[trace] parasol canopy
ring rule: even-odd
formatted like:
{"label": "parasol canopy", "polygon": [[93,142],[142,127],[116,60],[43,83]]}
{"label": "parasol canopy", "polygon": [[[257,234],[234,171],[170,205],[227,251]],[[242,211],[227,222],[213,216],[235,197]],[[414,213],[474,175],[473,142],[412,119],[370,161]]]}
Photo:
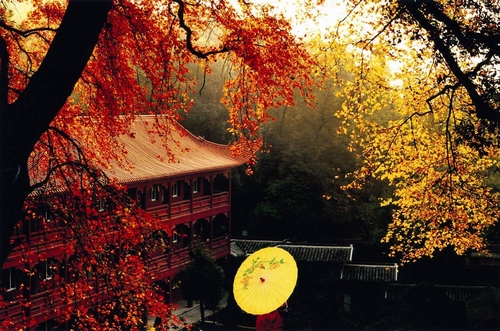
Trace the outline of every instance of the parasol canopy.
{"label": "parasol canopy", "polygon": [[286,250],[276,247],[268,247],[259,250],[248,256],[239,268],[236,274],[233,285],[233,291],[236,302],[245,312],[256,315],[266,314],[277,309],[285,303],[292,293],[296,284],[298,275],[298,271],[296,263],[292,256]]}

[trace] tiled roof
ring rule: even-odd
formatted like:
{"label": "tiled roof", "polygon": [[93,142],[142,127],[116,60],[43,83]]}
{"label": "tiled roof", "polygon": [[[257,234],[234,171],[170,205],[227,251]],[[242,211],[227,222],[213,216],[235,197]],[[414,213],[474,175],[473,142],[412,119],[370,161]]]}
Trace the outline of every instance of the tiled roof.
{"label": "tiled roof", "polygon": [[[164,133],[152,128],[156,120],[154,116],[136,116],[128,134],[124,134],[117,137],[118,142],[122,144],[125,151],[119,165],[116,161],[111,161],[106,169],[102,169],[108,177],[116,179],[121,183],[127,184],[144,181],[210,172],[234,168],[243,164],[247,159],[245,155],[239,156],[232,155],[229,145],[223,145],[207,141],[203,138],[195,136],[175,121],[169,121],[168,132]],[[37,169],[38,160],[44,152],[31,154],[29,161],[30,179],[32,185],[45,180],[46,173]],[[65,190],[66,186],[61,180],[53,176],[46,187],[55,192]],[[82,150],[93,147],[82,144]],[[72,137],[77,141],[84,140],[77,137]],[[170,156],[166,151],[170,150]]]}
{"label": "tiled roof", "polygon": [[342,268],[341,275],[342,280],[374,281],[379,281],[392,282],[397,281],[398,268],[396,264],[344,264]]}
{"label": "tiled roof", "polygon": [[[116,178],[123,183],[128,183],[189,174],[227,169],[242,165],[245,161],[243,157],[231,155],[229,145],[223,145],[210,142],[200,137],[196,137],[175,121],[175,126],[168,134],[167,145],[173,155],[173,161],[170,161],[166,154],[166,149],[162,142],[166,138],[150,132],[151,128],[146,125],[147,121],[154,121],[146,115],[136,119],[131,128],[134,136],[126,135],[119,136],[119,140],[125,144],[126,153],[126,160],[135,167],[131,170],[124,169],[116,165],[106,171],[108,176]],[[157,142],[151,143],[152,138]]]}
{"label": "tiled roof", "polygon": [[324,246],[302,245],[287,245],[283,244],[277,246],[286,250],[298,261],[305,261],[312,262],[316,261],[321,262],[345,262],[352,261],[353,250],[353,246]]}
{"label": "tiled roof", "polygon": [[456,302],[464,302],[471,298],[475,297],[479,294],[484,293],[488,293],[494,290],[492,287],[484,286],[464,286],[442,285],[436,285],[436,287],[442,289],[451,301]]}
{"label": "tiled roof", "polygon": [[444,293],[452,302],[465,302],[481,294],[490,293],[499,293],[498,289],[488,286],[471,286],[449,285],[405,284],[388,284],[386,296],[389,299],[396,300],[401,298],[411,291],[426,286],[430,286],[436,290]]}
{"label": "tiled roof", "polygon": [[245,250],[244,252],[235,242],[231,242],[230,247],[230,251],[232,256],[237,257],[246,256]]}
{"label": "tiled roof", "polygon": [[243,252],[243,256],[249,255],[258,250],[267,247],[273,247],[278,245],[284,241],[259,240],[243,240],[233,239],[232,243],[233,242],[239,250],[234,252],[232,251],[233,256],[241,256],[239,252]]}
{"label": "tiled roof", "polygon": [[[353,252],[353,246],[335,246],[294,244],[284,241],[249,240],[244,240],[234,239],[233,242],[235,245],[231,252],[233,256],[246,256],[262,248],[273,246],[285,249],[292,255],[297,262],[346,262],[352,260]],[[244,255],[240,254],[244,251]]]}

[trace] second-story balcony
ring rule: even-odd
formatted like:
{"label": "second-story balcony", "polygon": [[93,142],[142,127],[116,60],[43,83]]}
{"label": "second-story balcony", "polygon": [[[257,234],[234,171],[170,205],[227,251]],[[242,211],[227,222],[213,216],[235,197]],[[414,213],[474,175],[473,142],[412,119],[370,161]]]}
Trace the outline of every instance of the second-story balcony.
{"label": "second-story balcony", "polygon": [[197,197],[187,200],[176,201],[169,204],[163,204],[147,208],[147,211],[156,217],[163,219],[175,219],[175,218],[187,215],[192,215],[192,219],[206,217],[208,211],[212,214],[226,211],[230,208],[229,193],[227,192],[221,192],[208,196]]}

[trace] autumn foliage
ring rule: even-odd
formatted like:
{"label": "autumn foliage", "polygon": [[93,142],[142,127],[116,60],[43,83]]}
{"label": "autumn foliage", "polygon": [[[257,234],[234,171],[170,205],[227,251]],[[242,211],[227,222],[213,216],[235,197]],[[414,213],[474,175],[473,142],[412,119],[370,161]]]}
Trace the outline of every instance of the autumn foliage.
{"label": "autumn foliage", "polygon": [[[238,5],[219,1],[193,4],[176,1],[155,4],[148,1],[117,1],[111,9],[95,49],[69,99],[51,125],[74,136],[86,136],[85,146],[112,144],[96,158],[94,154],[89,158],[100,159],[105,164],[109,158],[120,158],[120,148],[109,138],[127,132],[127,126],[136,114],[161,114],[176,119],[180,112],[188,111],[193,102],[188,95],[195,90],[194,81],[188,74],[188,64],[200,63],[201,69],[209,75],[211,62],[225,58],[228,77],[222,102],[227,106],[230,116],[230,123],[236,138],[235,150],[250,146],[254,152],[259,148],[258,124],[269,119],[265,110],[285,104],[292,105],[294,92],[307,93],[312,81],[306,71],[313,62],[305,50],[290,32],[290,24],[283,18],[272,16],[267,6],[255,7],[242,3]],[[64,13],[65,3],[51,2],[32,12],[17,30],[26,31],[20,34],[6,32],[4,37],[9,48],[10,62],[21,68],[29,68],[32,73],[40,66]],[[11,104],[29,83],[30,74],[10,67],[8,98]],[[165,128],[158,127],[152,129],[160,131]]]}
{"label": "autumn foliage", "polygon": [[[352,183],[343,187],[347,191],[358,188],[369,180],[383,180],[393,188],[392,196],[380,197],[381,203],[392,208],[392,220],[383,241],[390,244],[393,256],[400,254],[403,261],[414,261],[451,245],[459,255],[471,250],[486,250],[485,232],[498,221],[500,197],[487,180],[498,167],[499,84],[498,5],[494,0],[483,5],[476,1],[345,1],[344,16],[329,30],[319,31],[321,40],[304,42],[292,34],[290,22],[270,5],[245,1],[121,0],[76,1],[0,1],[0,163],[2,200],[1,209],[0,263],[4,262],[9,252],[22,243],[10,242],[10,234],[36,221],[41,228],[62,224],[75,239],[60,252],[72,257],[51,283],[61,289],[66,305],[58,318],[82,329],[139,328],[144,309],[162,318],[165,323],[178,322],[165,304],[161,289],[152,286],[147,251],[158,244],[149,240],[156,221],[136,208],[112,179],[106,178],[99,170],[114,164],[129,167],[124,158],[124,147],[115,137],[132,134],[130,125],[136,115],[157,115],[148,130],[163,135],[168,160],[170,155],[167,143],[172,122],[193,107],[192,93],[202,90],[190,72],[194,64],[203,75],[210,75],[213,62],[223,63],[225,81],[222,102],[228,110],[233,153],[257,152],[263,144],[258,127],[271,118],[267,110],[294,104],[299,98],[310,106],[313,102],[311,87],[330,83],[343,105],[333,111],[343,122],[338,131],[351,139],[350,150],[359,156],[359,169],[352,174]],[[101,300],[94,300],[85,293],[94,288],[97,279],[105,280]],[[33,260],[48,261],[43,249],[35,256],[25,255],[26,272],[32,273]],[[302,3],[305,14],[325,2],[320,0]],[[24,308],[30,307],[29,285],[24,283]],[[97,202],[108,198],[107,213],[100,212]],[[88,300],[87,311],[78,310],[80,300]],[[33,326],[29,316],[19,328]],[[26,8],[27,16],[17,17]]]}
{"label": "autumn foliage", "polygon": [[[344,99],[343,108],[336,114],[344,120],[339,131],[351,137],[351,150],[359,153],[361,166],[353,175],[353,182],[345,187],[346,191],[357,188],[368,180],[383,180],[394,189],[391,197],[380,197],[382,205],[392,207],[392,221],[383,240],[390,244],[392,253],[401,257],[403,262],[414,261],[424,256],[433,256],[435,252],[450,246],[459,254],[487,250],[486,232],[498,219],[500,197],[487,179],[498,169],[498,90],[486,90],[498,84],[497,71],[493,64],[498,63],[498,46],[487,36],[499,34],[491,25],[498,17],[498,8],[493,3],[483,6],[473,2],[426,1],[422,2],[400,1],[386,1],[381,3],[369,2],[353,2],[347,11],[348,18],[336,28],[325,63],[339,63],[344,71],[343,77],[334,66],[329,77],[336,77],[333,83],[344,88],[337,95]],[[349,33],[357,23],[365,27],[364,33],[353,35]],[[363,14],[369,11],[374,14],[369,19]],[[346,51],[352,58],[344,58]]]}
{"label": "autumn foliage", "polygon": [[[302,44],[290,32],[290,25],[284,18],[272,14],[268,5],[253,5],[245,2],[207,1],[202,2],[102,0],[93,2],[71,1],[19,1],[15,6],[8,1],[0,8],[2,120],[2,152],[10,158],[2,157],[2,192],[10,191],[13,182],[24,180],[12,198],[14,208],[27,197],[20,218],[2,209],[2,221],[7,237],[2,240],[3,255],[20,243],[5,243],[12,231],[18,231],[34,221],[45,230],[60,224],[69,232],[64,235],[73,239],[59,254],[72,257],[63,265],[53,265],[53,281],[42,283],[54,286],[65,303],[57,314],[60,322],[67,322],[80,329],[137,329],[143,326],[144,312],[162,318],[162,328],[181,322],[171,315],[171,308],[165,304],[165,293],[155,287],[147,252],[156,249],[156,241],[150,240],[156,220],[135,207],[135,203],[126,198],[126,192],[96,169],[106,169],[111,163],[129,167],[124,160],[124,148],[115,137],[132,134],[128,127],[136,115],[153,114],[158,116],[149,129],[151,133],[161,133],[166,141],[151,141],[165,145],[167,156],[171,156],[167,144],[171,122],[192,107],[190,95],[195,89],[195,82],[187,67],[195,63],[205,75],[209,75],[211,62],[224,61],[226,70],[223,102],[228,109],[230,126],[234,136],[233,153],[254,152],[260,148],[259,124],[268,120],[267,110],[282,105],[292,105],[296,91],[306,99],[313,81],[307,70],[314,62]],[[27,253],[23,260],[30,274],[34,261],[49,261],[48,252],[40,251],[34,257]],[[30,306],[30,285],[24,284],[23,305]],[[33,326],[28,313],[24,325],[14,325],[18,329]],[[18,8],[27,9],[27,17],[17,18]],[[107,211],[103,214],[98,202],[105,198]],[[23,141],[24,145],[12,151],[6,147]],[[18,167],[20,171],[9,179],[10,170]],[[100,296],[89,296],[89,291],[97,291]],[[20,132],[16,127],[26,127],[28,132]],[[85,64],[81,72],[75,63]],[[3,327],[12,328],[7,319]]]}
{"label": "autumn foliage", "polygon": [[[27,200],[26,220],[19,223],[19,231],[28,224],[32,233],[50,234],[56,229],[63,229],[62,237],[66,239],[63,247],[53,247],[48,241],[49,235],[42,236],[37,250],[30,249],[30,243],[24,243],[26,250],[21,246],[23,263],[30,269],[32,282],[25,285],[27,291],[45,290],[56,308],[55,320],[62,323],[68,322],[78,329],[138,329],[143,327],[145,312],[162,319],[161,327],[166,328],[170,325],[182,325],[181,321],[172,314],[172,308],[166,299],[167,293],[152,283],[156,280],[155,266],[148,258],[148,253],[160,249],[165,250],[166,243],[154,239],[153,232],[158,221],[145,212],[135,208],[135,202],[130,200],[123,188],[108,183],[105,187],[95,182],[93,186],[87,185],[85,189],[75,183],[71,189],[61,194],[47,196],[39,194]],[[3,325],[7,329],[20,326],[11,324],[8,318]],[[41,272],[45,279],[32,279]],[[32,321],[27,317],[25,326],[32,325]],[[99,206],[100,197],[104,197],[105,204]],[[45,267],[45,263],[49,263],[49,272]],[[25,304],[31,303],[28,295]]]}

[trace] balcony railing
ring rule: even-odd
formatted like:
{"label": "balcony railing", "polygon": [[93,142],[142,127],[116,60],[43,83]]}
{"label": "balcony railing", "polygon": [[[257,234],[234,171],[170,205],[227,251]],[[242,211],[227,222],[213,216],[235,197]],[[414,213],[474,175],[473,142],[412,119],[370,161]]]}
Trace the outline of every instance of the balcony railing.
{"label": "balcony railing", "polygon": [[176,217],[180,215],[199,212],[212,209],[221,206],[229,204],[229,196],[228,192],[220,192],[214,194],[211,196],[205,196],[193,198],[192,200],[184,200],[176,202],[169,204],[163,204],[158,206],[150,207],[147,210],[157,217],[162,218],[172,218]]}
{"label": "balcony railing", "polygon": [[[26,244],[27,236],[23,234],[12,238],[20,240],[22,244],[15,247],[4,264],[4,269],[20,266],[26,263],[33,264],[37,263],[40,259],[53,258],[57,258],[65,254],[67,242],[65,228],[60,227],[37,231],[32,232],[30,236],[30,242]],[[31,247],[36,247],[36,250],[27,251],[25,246],[27,245]]]}
{"label": "balcony railing", "polygon": [[[65,253],[65,247],[71,238],[66,238],[66,234],[64,228],[58,227],[43,230],[31,232],[29,245],[37,247],[35,254],[31,256],[19,245],[15,247],[5,264],[4,268],[16,267],[30,261],[36,263],[40,257],[44,258],[48,258],[52,257],[56,258]],[[154,207],[148,209],[148,211],[157,217],[164,219],[170,218],[174,218],[181,215],[206,211],[228,204],[229,200],[228,192],[221,192],[208,196],[197,197],[191,200],[184,200],[170,204],[166,204]],[[112,239],[117,232],[112,230],[111,221],[104,221],[103,228],[107,228],[106,236]],[[26,242],[27,234],[23,234],[13,237],[21,242]]]}
{"label": "balcony railing", "polygon": [[[94,293],[87,293],[88,296],[84,298],[67,298],[61,288],[57,287],[36,293],[30,296],[30,303],[26,305],[24,299],[15,299],[10,302],[0,310],[0,322],[7,319],[16,325],[21,325],[28,315],[36,323],[40,323],[54,318],[60,313],[73,306],[81,307],[90,305],[93,298],[106,299],[111,291],[108,291],[109,286],[102,280],[96,285]],[[171,277],[190,262],[188,247],[169,253],[165,253],[151,258],[150,262],[151,282]],[[230,243],[227,237],[219,237],[210,242],[206,242],[206,248],[211,249],[217,258],[225,256],[229,253]]]}
{"label": "balcony railing", "polygon": [[[152,279],[158,280],[173,276],[177,272],[190,262],[189,252],[188,248],[175,249],[170,253],[159,254],[152,257],[150,263]],[[219,237],[205,243],[206,248],[211,250],[216,258],[221,258],[229,254],[230,244],[227,237]]]}
{"label": "balcony railing", "polygon": [[[20,325],[26,320],[27,316],[39,323],[52,319],[71,305],[75,305],[75,298],[69,301],[60,288],[53,288],[30,295],[29,305],[23,298],[15,298],[0,309],[0,322],[9,319],[16,325]],[[57,258],[65,256],[67,245],[75,240],[68,235],[64,228],[56,227],[32,232],[28,235],[23,233],[16,237],[33,248],[27,252],[25,247],[16,247],[9,257],[3,268],[25,266],[26,261],[36,265],[40,258]],[[220,192],[209,196],[205,196],[163,205],[148,209],[148,212],[153,213],[163,219],[174,218],[185,214],[198,213],[228,205],[229,201],[228,192]],[[150,262],[151,282],[172,277],[190,262],[188,247],[174,249],[168,253],[160,254],[151,258]],[[205,243],[206,247],[212,250],[216,259],[229,255],[230,245],[228,237],[219,237]],[[96,293],[84,298],[78,298],[78,306],[89,305],[92,297],[104,298],[102,290],[108,286],[101,281],[96,288]],[[102,225],[110,231],[106,231],[106,236],[110,237],[117,236],[110,223]],[[25,241],[29,239],[29,244]]]}

